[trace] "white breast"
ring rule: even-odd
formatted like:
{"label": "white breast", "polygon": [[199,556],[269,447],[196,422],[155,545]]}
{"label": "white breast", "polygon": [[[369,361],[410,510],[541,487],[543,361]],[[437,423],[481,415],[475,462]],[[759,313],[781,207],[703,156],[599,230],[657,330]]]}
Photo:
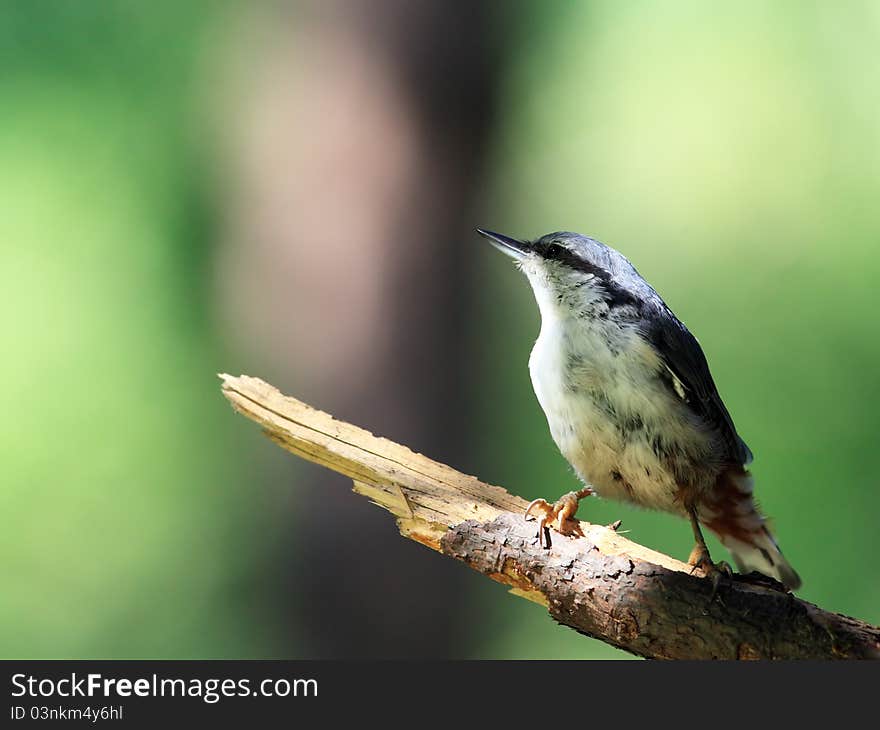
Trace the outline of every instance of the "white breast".
{"label": "white breast", "polygon": [[[699,451],[708,447],[708,438],[672,399],[678,398],[658,376],[659,369],[666,367],[633,327],[621,326],[606,319],[562,317],[542,306],[542,328],[531,354],[529,367],[534,390],[547,418],[552,436],[559,449],[583,480],[592,485],[601,496],[627,501],[656,509],[679,512],[678,488],[667,462],[661,460],[652,448],[651,439],[659,432],[666,439],[675,439]],[[621,422],[636,426],[631,429],[621,429]]]}

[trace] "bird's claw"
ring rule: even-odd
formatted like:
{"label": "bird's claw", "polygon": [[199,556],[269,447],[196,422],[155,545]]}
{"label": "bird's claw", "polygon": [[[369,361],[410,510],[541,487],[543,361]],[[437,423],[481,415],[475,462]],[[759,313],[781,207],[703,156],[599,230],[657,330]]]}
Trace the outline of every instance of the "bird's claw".
{"label": "bird's claw", "polygon": [[534,510],[538,513],[532,519],[538,519],[538,529],[536,534],[536,538],[540,546],[549,549],[551,545],[549,530],[549,525],[558,516],[554,508],[555,507],[542,498],[531,501],[524,513],[524,518],[528,521]]}
{"label": "bird's claw", "polygon": [[527,520],[532,516],[538,520],[538,530],[536,538],[541,546],[547,549],[551,548],[550,531],[551,527],[562,535],[583,535],[579,525],[574,518],[581,498],[592,494],[592,488],[586,487],[578,491],[569,492],[561,497],[552,505],[543,498],[539,498],[532,501],[525,510],[524,516]]}
{"label": "bird's claw", "polygon": [[710,597],[710,601],[715,598],[722,578],[731,578],[733,574],[731,567],[725,560],[714,564],[707,550],[704,546],[696,545],[689,558],[688,562],[692,567],[690,573],[693,574],[698,569],[702,570],[706,577],[711,580],[712,586]]}
{"label": "bird's claw", "polygon": [[529,518],[533,510],[537,508],[543,517],[553,512],[553,506],[549,504],[544,498],[539,498],[534,500],[530,503],[525,511],[524,516],[527,520]]}

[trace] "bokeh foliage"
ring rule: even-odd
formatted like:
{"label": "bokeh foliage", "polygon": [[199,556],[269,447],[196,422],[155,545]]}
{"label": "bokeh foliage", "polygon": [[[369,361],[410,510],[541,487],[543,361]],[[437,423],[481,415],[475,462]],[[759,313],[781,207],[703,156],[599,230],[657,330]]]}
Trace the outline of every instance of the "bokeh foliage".
{"label": "bokeh foliage", "polygon": [[[8,350],[0,363],[5,409],[2,431],[0,657],[273,657],[286,617],[271,615],[273,578],[266,557],[287,526],[275,522],[243,453],[261,437],[234,419],[218,394],[213,372],[246,368],[218,334],[211,307],[211,252],[216,219],[212,151],[205,141],[205,61],[218,55],[217,28],[235,20],[227,3],[34,2],[0,3],[0,268],[3,276],[0,319]],[[880,567],[874,559],[880,501],[873,450],[880,425],[877,306],[880,170],[880,11],[876,4],[633,2],[530,3],[499,16],[509,53],[492,168],[492,198],[479,224],[524,237],[561,229],[585,232],[621,249],[699,337],[736,424],[754,452],[758,495],[774,522],[784,551],[803,576],[805,599],[876,622],[880,620]],[[482,477],[528,496],[554,497],[573,487],[574,477],[552,444],[525,369],[539,320],[526,283],[501,257],[474,239],[485,292],[473,335],[482,362],[470,384],[483,435]],[[542,611],[474,575],[469,609],[479,616],[467,655],[489,657],[614,656],[615,651],[554,626]],[[689,529],[677,519],[590,500],[580,515],[599,522],[622,518],[633,539],[682,557],[690,550]]]}
{"label": "bokeh foliage", "polygon": [[204,172],[194,131],[196,59],[205,37],[206,4],[7,2],[0,5],[0,161],[0,269],[3,273],[1,322],[7,347],[0,369],[5,386],[0,459],[3,463],[0,625],[0,655],[8,657],[211,657],[270,654],[272,645],[255,586],[254,566],[264,545],[248,493],[248,471],[232,454],[229,409],[218,398],[213,374],[225,362],[208,313],[208,239]]}

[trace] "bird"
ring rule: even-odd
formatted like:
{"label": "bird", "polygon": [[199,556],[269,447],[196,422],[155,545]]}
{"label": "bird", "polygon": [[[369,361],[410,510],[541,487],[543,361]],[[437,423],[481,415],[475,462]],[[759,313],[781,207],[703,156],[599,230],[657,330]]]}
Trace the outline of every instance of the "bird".
{"label": "bird", "polygon": [[548,526],[563,534],[581,499],[591,494],[677,515],[689,520],[696,543],[687,562],[713,580],[713,595],[722,577],[732,572],[726,562],[713,563],[700,525],[717,535],[742,574],[754,571],[774,579],[793,592],[802,582],[782,553],[755,500],[751,450],[741,438],[711,376],[707,360],[697,340],[623,254],[597,240],[574,232],[554,232],[533,240],[522,240],[479,228],[477,232],[513,260],[529,281],[541,316],[540,330],[529,359],[529,372],[536,397],[545,414],[553,441],[585,486],[551,504],[542,498],[531,502],[525,516],[540,516],[538,540],[550,546]]}

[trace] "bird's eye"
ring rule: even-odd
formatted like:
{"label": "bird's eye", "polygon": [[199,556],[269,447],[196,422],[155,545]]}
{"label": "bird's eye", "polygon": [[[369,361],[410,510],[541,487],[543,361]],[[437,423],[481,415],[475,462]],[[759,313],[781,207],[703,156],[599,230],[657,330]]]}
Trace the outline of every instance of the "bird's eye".
{"label": "bird's eye", "polygon": [[555,243],[551,243],[547,248],[545,253],[545,257],[550,258],[558,258],[564,253],[565,249],[562,245]]}

